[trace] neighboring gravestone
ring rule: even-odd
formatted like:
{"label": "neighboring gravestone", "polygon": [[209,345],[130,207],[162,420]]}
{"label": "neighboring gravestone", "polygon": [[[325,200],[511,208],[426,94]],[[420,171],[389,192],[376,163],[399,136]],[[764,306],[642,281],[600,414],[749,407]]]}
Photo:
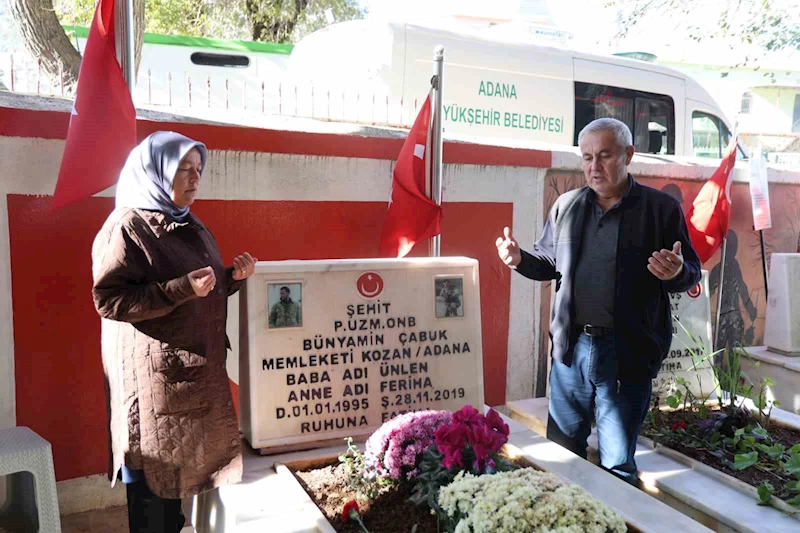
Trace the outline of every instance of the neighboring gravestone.
{"label": "neighboring gravestone", "polygon": [[[704,354],[709,355],[712,351],[712,329],[710,303],[710,294],[708,282],[708,271],[703,270],[700,284],[687,292],[670,294],[670,302],[673,319],[673,339],[668,356],[664,361],[656,379],[653,380],[653,394],[659,396],[661,403],[665,402],[666,397],[678,388],[685,395],[685,388],[677,383],[679,378],[685,380],[691,392],[698,398],[713,395],[716,385],[711,358],[701,361]],[[697,341],[692,341],[687,332]]]}
{"label": "neighboring gravestone", "polygon": [[787,355],[800,356],[800,253],[789,254],[783,253],[772,253],[771,258],[769,284],[769,293],[767,309],[764,342],[771,351]]}
{"label": "neighboring gravestone", "polygon": [[479,409],[483,406],[483,383],[478,261],[466,258],[424,258],[399,260],[354,260],[259,262],[240,296],[240,398],[242,431],[253,448],[271,452],[322,446],[349,437],[366,436],[397,414],[429,408],[455,410],[469,403]]}

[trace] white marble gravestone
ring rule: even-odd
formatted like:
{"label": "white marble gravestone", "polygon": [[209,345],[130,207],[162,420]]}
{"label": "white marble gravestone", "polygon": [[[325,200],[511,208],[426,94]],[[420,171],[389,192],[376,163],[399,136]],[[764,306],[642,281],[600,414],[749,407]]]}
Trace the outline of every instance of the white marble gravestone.
{"label": "white marble gravestone", "polygon": [[663,362],[657,377],[653,382],[653,395],[658,394],[662,403],[668,395],[677,388],[684,392],[683,388],[677,385],[678,378],[682,378],[688,383],[689,389],[697,398],[712,396],[716,387],[716,383],[710,358],[703,361],[702,352],[698,348],[705,347],[705,353],[710,354],[712,343],[712,329],[708,272],[703,269],[701,282],[688,292],[670,294],[670,302],[673,319],[673,339],[668,356]]}
{"label": "white marble gravestone", "polygon": [[767,309],[764,341],[770,350],[787,355],[800,356],[800,253],[772,253],[771,258],[769,284],[769,293]]}
{"label": "white marble gravestone", "polygon": [[466,404],[483,407],[483,383],[478,261],[466,258],[422,258],[404,259],[260,262],[242,292],[240,303],[240,398],[242,431],[253,448],[271,451],[317,447],[344,438],[368,435],[393,416],[413,410],[432,409],[456,410]]}

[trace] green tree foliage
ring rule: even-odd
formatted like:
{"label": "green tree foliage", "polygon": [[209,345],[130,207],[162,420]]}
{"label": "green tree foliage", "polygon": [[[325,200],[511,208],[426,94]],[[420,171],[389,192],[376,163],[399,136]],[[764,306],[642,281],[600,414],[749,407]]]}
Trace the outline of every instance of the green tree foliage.
{"label": "green tree foliage", "polygon": [[[293,42],[312,32],[325,27],[328,23],[326,11],[330,11],[336,21],[342,21],[363,18],[365,11],[361,10],[356,0],[218,0],[211,2],[204,0],[147,0],[145,6],[145,31],[151,33],[232,39],[248,39],[272,42]],[[95,0],[54,0],[54,7],[61,23],[66,25],[89,26],[94,12]]]}
{"label": "green tree foliage", "polygon": [[[789,49],[800,49],[800,0],[719,0],[715,3],[701,2],[694,0],[608,0],[605,6],[618,8],[620,27],[618,37],[624,37],[645,19],[669,21],[679,21],[688,37],[696,41],[711,39],[721,39],[733,46],[745,43],[760,52],[774,52]],[[751,55],[743,58],[743,63],[750,62],[758,57]],[[708,18],[708,13],[715,13],[716,17]]]}

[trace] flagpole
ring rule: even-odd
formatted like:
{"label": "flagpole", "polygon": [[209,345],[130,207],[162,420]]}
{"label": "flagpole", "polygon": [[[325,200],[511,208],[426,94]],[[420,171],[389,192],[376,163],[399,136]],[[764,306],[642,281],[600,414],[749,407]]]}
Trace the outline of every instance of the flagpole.
{"label": "flagpole", "polygon": [[[721,317],[721,311],[725,269],[728,241],[726,232],[723,239],[721,262],[720,269],[720,276],[718,288],[718,296],[715,322],[714,335],[713,352],[718,349],[719,334]],[[732,141],[734,144],[734,150],[738,149],[738,120],[734,126],[734,130],[732,136]],[[714,356],[714,364],[722,364],[722,355],[721,353]],[[735,158],[730,172],[735,174]],[[728,228],[730,224],[730,208],[728,211],[728,223]]]}
{"label": "flagpole", "polygon": [[[718,350],[719,330],[721,314],[722,296],[724,282],[724,278],[727,249],[728,240],[726,235],[723,240],[722,252],[720,268],[720,278],[718,286],[718,294],[714,333],[714,340],[713,351]],[[721,363],[722,354],[718,354],[715,357],[715,364]]]}
{"label": "flagpole", "polygon": [[115,12],[117,19],[117,55],[123,74],[125,80],[132,98],[134,93],[135,83],[135,54],[134,21],[134,5],[133,0],[120,0],[116,5],[119,9]]}
{"label": "flagpole", "polygon": [[762,261],[762,270],[764,279],[765,295],[768,298],[769,285],[767,263],[766,256],[766,248],[765,243],[764,234],[763,230],[759,230],[760,241]]}
{"label": "flagpole", "polygon": [[[443,167],[442,150],[443,146],[442,129],[442,116],[443,98],[442,100],[444,49],[442,45],[435,47],[433,61],[434,69],[432,111],[433,137],[432,144],[432,162],[433,166],[432,177],[431,198],[437,205],[441,205],[442,193],[442,171]],[[431,248],[431,257],[441,257],[441,234],[432,237]]]}

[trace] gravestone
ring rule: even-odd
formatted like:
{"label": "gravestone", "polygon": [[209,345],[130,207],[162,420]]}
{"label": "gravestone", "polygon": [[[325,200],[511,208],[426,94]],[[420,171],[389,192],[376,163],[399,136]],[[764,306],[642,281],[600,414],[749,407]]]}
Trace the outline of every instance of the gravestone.
{"label": "gravestone", "polygon": [[772,253],[771,258],[769,284],[769,293],[767,309],[764,341],[770,350],[785,355],[800,356],[800,253],[789,254],[783,253]]}
{"label": "gravestone", "polygon": [[466,258],[423,258],[409,259],[258,262],[240,297],[240,399],[242,432],[253,448],[269,453],[341,443],[342,438],[367,436],[392,417],[410,411],[433,409],[457,410],[468,403],[480,409],[483,405],[483,383],[478,261]]}
{"label": "gravestone", "polygon": [[668,356],[663,362],[657,378],[653,380],[653,394],[658,396],[663,404],[667,396],[679,389],[685,396],[685,386],[678,384],[679,377],[685,380],[690,392],[698,398],[709,396],[714,397],[716,383],[711,358],[703,359],[703,354],[710,355],[712,351],[712,329],[708,272],[703,269],[700,283],[688,292],[669,294],[673,320],[673,339]]}

